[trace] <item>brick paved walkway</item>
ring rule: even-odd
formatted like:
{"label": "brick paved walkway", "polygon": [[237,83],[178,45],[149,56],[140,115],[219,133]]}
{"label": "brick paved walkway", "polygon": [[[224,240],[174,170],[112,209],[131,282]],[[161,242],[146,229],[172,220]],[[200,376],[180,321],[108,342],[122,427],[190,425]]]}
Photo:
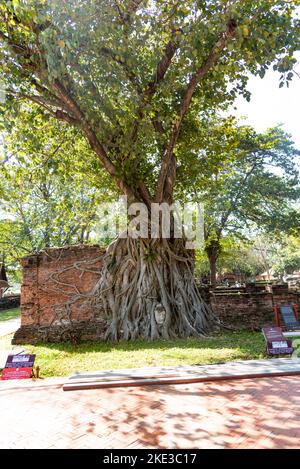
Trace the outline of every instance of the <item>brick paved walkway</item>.
{"label": "brick paved walkway", "polygon": [[143,388],[124,388],[63,392],[61,388],[62,380],[46,380],[38,383],[0,382],[0,448],[215,448],[300,448],[300,376],[192,384],[182,385],[150,386]]}

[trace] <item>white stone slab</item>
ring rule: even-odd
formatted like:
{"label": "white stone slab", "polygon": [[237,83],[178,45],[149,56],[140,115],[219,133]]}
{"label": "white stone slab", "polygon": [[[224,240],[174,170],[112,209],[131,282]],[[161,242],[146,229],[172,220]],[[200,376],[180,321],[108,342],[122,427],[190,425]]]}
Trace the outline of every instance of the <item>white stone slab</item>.
{"label": "white stone slab", "polygon": [[300,331],[298,332],[283,332],[283,336],[288,337],[300,337]]}
{"label": "white stone slab", "polygon": [[223,379],[277,375],[296,374],[300,373],[300,358],[281,358],[279,359],[253,360],[232,362],[222,364],[210,365],[200,365],[165,367],[157,367],[137,369],[111,370],[88,373],[77,373],[71,376],[64,387],[65,391],[74,386],[80,385],[84,388],[94,384],[97,387],[122,386],[134,385],[153,384],[153,380],[160,384],[168,384],[177,382],[200,381]]}

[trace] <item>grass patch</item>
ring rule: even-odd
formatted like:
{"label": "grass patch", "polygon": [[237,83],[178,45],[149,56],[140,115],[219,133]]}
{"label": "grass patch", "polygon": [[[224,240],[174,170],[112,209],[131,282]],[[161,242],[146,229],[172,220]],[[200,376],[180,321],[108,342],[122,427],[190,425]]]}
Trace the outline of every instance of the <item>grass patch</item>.
{"label": "grass patch", "polygon": [[[210,338],[200,339],[195,338],[148,342],[143,341],[123,342],[116,344],[96,342],[85,342],[75,346],[66,343],[52,344],[23,345],[29,352],[37,355],[36,361],[41,367],[42,375],[46,377],[57,376],[67,376],[77,371],[94,371],[104,369],[111,369],[130,368],[150,366],[166,366],[190,364],[205,364],[244,359],[264,358],[264,341],[261,333],[249,332],[232,332],[227,333],[217,334]],[[0,340],[0,349],[9,347],[11,335]]]}
{"label": "grass patch", "polygon": [[[171,341],[162,341],[146,342],[142,341],[128,342],[122,342],[115,344],[96,342],[84,342],[75,347],[68,343],[27,345],[22,346],[29,352],[37,354],[36,363],[41,366],[42,377],[67,376],[78,371],[82,372],[106,369],[136,368],[150,366],[168,366],[177,365],[208,364],[239,360],[256,359],[266,358],[264,340],[260,332],[233,332],[219,333],[207,339],[179,339]],[[9,349],[12,335],[0,339],[0,350]]]}
{"label": "grass patch", "polygon": [[0,311],[0,322],[12,319],[17,318],[20,316],[20,308],[12,308],[12,309]]}

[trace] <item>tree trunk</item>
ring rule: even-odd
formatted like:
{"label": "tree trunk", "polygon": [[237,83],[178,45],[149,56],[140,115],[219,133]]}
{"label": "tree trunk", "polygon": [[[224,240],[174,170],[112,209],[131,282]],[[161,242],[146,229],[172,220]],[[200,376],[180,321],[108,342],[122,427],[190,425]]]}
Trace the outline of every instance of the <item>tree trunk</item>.
{"label": "tree trunk", "polygon": [[217,273],[216,266],[217,258],[214,254],[209,256],[210,272],[210,281],[212,288],[214,288],[216,287],[217,279]]}
{"label": "tree trunk", "polygon": [[214,241],[210,241],[207,245],[205,249],[209,260],[210,268],[210,280],[212,288],[216,288],[217,278],[217,272],[216,265],[217,261],[220,251],[220,244],[218,240],[212,240]]}
{"label": "tree trunk", "polygon": [[102,274],[92,294],[92,305],[95,311],[105,311],[107,323],[106,339],[116,341],[121,339],[132,340],[140,338],[151,340],[160,338],[171,339],[176,337],[207,336],[219,322],[202,298],[193,276],[194,258],[193,252],[186,250],[182,239],[171,240],[163,239],[135,239],[129,238],[123,239],[119,238],[110,245],[104,258]]}

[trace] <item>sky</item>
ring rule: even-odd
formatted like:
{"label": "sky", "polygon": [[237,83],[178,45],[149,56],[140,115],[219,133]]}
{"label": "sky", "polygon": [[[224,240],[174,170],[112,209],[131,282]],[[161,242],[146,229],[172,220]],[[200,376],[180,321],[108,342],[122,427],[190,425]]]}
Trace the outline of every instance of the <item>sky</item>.
{"label": "sky", "polygon": [[[300,150],[300,77],[295,75],[289,87],[279,88],[279,82],[280,74],[270,69],[263,78],[251,76],[247,87],[252,94],[251,100],[249,103],[242,97],[238,97],[235,104],[238,110],[233,110],[232,114],[246,117],[246,122],[259,131],[263,131],[265,129],[282,123],[284,130],[291,134],[296,147]],[[300,72],[300,54],[297,56],[299,63],[295,68],[297,72]]]}

